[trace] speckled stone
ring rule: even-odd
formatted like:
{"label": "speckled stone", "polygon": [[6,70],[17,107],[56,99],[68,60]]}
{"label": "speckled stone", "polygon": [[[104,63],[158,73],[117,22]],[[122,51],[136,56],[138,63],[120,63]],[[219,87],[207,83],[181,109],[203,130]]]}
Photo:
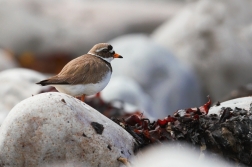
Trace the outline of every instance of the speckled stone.
{"label": "speckled stone", "polygon": [[52,164],[78,164],[75,166],[98,167],[117,167],[121,165],[116,159],[120,157],[128,158],[134,154],[135,141],[132,136],[119,126],[112,121],[95,110],[86,104],[75,98],[61,93],[54,92],[40,94],[29,98],[19,103],[12,109],[0,128],[0,166],[24,166],[28,167],[45,166]]}

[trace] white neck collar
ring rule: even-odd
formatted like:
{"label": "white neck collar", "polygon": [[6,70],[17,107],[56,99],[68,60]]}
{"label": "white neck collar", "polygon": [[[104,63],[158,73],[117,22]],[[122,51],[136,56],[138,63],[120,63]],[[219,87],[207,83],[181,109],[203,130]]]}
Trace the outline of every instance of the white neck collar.
{"label": "white neck collar", "polygon": [[113,59],[113,57],[107,58],[102,57],[98,55],[88,52],[88,54],[98,57],[108,62],[109,64]]}

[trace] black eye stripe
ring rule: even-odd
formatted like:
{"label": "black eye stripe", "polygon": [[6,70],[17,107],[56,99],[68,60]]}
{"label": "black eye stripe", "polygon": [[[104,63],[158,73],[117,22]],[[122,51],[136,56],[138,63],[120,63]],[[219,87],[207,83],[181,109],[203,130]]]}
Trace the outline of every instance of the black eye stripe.
{"label": "black eye stripe", "polygon": [[102,52],[108,52],[110,50],[107,49],[103,49]]}

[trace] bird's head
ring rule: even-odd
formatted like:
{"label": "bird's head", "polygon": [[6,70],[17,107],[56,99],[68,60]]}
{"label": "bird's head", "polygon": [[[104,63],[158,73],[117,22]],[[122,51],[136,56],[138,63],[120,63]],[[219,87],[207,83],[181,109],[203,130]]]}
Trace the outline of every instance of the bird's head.
{"label": "bird's head", "polygon": [[95,45],[92,48],[88,53],[89,54],[100,57],[101,58],[110,63],[114,58],[123,58],[122,56],[114,52],[113,48],[110,44],[106,43],[100,43]]}

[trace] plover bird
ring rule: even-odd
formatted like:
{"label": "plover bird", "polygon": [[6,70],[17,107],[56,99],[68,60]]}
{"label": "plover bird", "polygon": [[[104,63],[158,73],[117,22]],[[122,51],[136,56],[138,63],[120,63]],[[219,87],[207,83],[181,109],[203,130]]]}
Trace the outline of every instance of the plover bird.
{"label": "plover bird", "polygon": [[84,101],[85,95],[92,95],[97,93],[104,89],[108,83],[111,77],[112,71],[112,67],[110,63],[114,58],[124,58],[115,52],[110,44],[104,43],[100,43],[95,45],[94,45],[92,49],[86,54],[76,58],[72,60],[64,66],[60,73],[45,80],[43,80],[37,83],[43,86],[48,86],[46,85],[54,86],[58,91],[72,96],[79,97],[81,96],[81,100]]}

